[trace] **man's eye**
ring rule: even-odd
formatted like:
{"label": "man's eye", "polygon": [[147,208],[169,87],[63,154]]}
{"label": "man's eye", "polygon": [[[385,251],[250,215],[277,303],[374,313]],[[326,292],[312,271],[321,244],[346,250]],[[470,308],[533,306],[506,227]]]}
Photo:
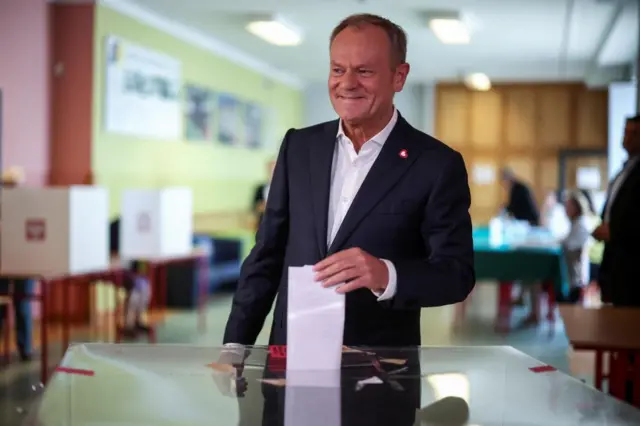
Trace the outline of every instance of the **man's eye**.
{"label": "man's eye", "polygon": [[338,68],[333,68],[332,71],[333,73],[338,74],[342,73],[342,69]]}
{"label": "man's eye", "polygon": [[359,70],[359,73],[363,75],[370,75],[372,71],[364,69],[366,70]]}

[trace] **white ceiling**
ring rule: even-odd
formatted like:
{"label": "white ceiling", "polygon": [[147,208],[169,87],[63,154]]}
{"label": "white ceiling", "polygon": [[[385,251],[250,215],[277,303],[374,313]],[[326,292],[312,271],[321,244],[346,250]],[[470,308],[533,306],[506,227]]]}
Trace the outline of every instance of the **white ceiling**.
{"label": "white ceiling", "polygon": [[[145,9],[214,38],[280,70],[308,82],[325,81],[328,70],[328,37],[333,27],[345,16],[359,12],[372,12],[389,18],[402,26],[408,33],[412,82],[428,82],[457,79],[467,72],[484,72],[495,81],[591,79],[603,68],[629,64],[636,55],[638,43],[638,23],[637,2],[628,0],[620,7],[615,0],[313,0],[127,0]],[[278,47],[270,45],[247,32],[245,26],[251,13],[277,12],[304,30],[306,41],[299,47]],[[441,44],[429,30],[423,13],[430,10],[454,10],[468,16],[474,24],[471,44],[455,46]]]}

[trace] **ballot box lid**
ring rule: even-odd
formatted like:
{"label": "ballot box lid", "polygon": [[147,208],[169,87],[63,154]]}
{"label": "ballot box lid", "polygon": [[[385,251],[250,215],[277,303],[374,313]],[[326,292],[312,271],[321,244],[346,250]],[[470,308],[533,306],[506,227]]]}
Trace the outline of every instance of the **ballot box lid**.
{"label": "ballot box lid", "polygon": [[33,402],[26,409],[23,424],[43,426],[67,424],[90,425],[248,425],[321,426],[379,425],[402,426],[447,424],[451,425],[501,426],[640,425],[640,410],[617,400],[511,347],[505,346],[468,347],[343,348],[342,368],[334,370],[286,370],[286,348],[254,346],[245,350],[185,345],[103,344],[91,343],[72,345],[44,388],[34,392]]}

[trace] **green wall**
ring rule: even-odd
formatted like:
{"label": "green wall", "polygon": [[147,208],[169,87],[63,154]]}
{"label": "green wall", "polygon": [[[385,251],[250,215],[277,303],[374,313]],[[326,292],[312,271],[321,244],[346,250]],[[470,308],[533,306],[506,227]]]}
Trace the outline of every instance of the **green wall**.
{"label": "green wall", "polygon": [[274,116],[267,116],[274,121],[272,135],[266,140],[279,140],[290,127],[300,127],[302,123],[303,95],[301,91],[273,81],[256,72],[244,68],[198,47],[191,45],[103,6],[97,6],[96,11],[94,61],[95,66],[94,93],[93,157],[92,164],[96,183],[110,188],[111,214],[119,212],[120,193],[124,188],[159,187],[173,185],[188,185],[194,190],[194,212],[235,211],[249,208],[255,186],[266,178],[266,163],[276,155],[279,143],[261,150],[227,147],[215,142],[205,143],[186,142],[182,140],[173,142],[150,140],[105,133],[103,129],[103,108],[105,58],[104,49],[106,36],[112,35],[166,54],[182,61],[183,81],[207,87],[215,91],[231,93],[241,99],[251,101],[274,110]]}

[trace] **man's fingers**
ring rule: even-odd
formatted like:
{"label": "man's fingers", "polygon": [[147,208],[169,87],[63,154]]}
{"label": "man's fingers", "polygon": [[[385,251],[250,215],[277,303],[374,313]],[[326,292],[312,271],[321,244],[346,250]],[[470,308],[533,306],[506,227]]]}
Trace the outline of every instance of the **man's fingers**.
{"label": "man's fingers", "polygon": [[322,282],[323,287],[331,287],[359,277],[358,269],[351,267],[353,268],[346,269],[340,272],[329,277]]}
{"label": "man's fingers", "polygon": [[354,265],[347,260],[340,260],[326,267],[315,275],[315,281],[321,282],[339,273],[344,270],[351,269]]}
{"label": "man's fingers", "polygon": [[359,249],[349,249],[341,251],[330,256],[319,262],[312,267],[315,272],[323,271],[322,270],[335,263],[349,258],[355,253],[357,253]]}
{"label": "man's fingers", "polygon": [[337,293],[344,294],[358,289],[366,286],[365,278],[361,277],[359,278],[351,281],[343,285],[338,287],[336,290]]}

